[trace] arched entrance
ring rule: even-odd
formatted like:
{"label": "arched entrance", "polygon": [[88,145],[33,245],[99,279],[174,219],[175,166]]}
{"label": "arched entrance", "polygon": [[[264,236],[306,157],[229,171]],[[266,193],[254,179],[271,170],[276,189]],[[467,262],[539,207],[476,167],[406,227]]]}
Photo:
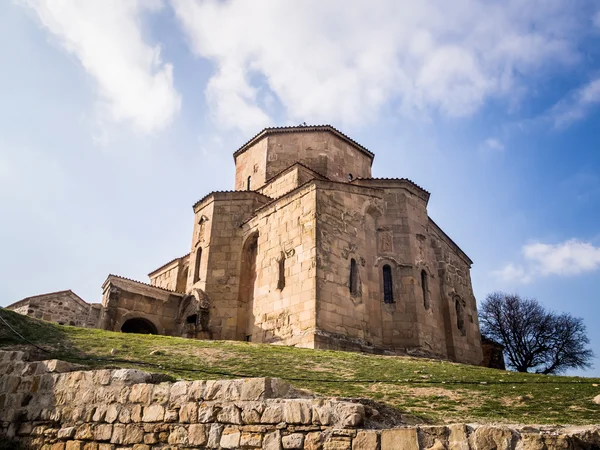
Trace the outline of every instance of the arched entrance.
{"label": "arched entrance", "polygon": [[238,329],[238,339],[251,341],[253,333],[255,320],[253,308],[254,289],[256,277],[256,262],[258,243],[258,233],[256,232],[249,236],[244,244],[242,251],[241,270],[239,293],[238,299],[240,304],[237,327]]}
{"label": "arched entrance", "polygon": [[148,320],[141,318],[133,318],[125,321],[121,328],[121,332],[127,333],[148,334],[158,334],[158,330],[154,324]]}

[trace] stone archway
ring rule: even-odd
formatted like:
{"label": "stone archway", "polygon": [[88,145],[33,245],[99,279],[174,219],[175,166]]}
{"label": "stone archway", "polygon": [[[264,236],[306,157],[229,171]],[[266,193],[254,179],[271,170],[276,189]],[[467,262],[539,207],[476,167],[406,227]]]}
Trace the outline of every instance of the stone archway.
{"label": "stone archway", "polygon": [[157,327],[150,321],[143,318],[137,317],[126,320],[121,327],[120,331],[126,333],[149,334],[158,334]]}
{"label": "stone archway", "polygon": [[254,290],[257,273],[256,268],[256,262],[258,246],[258,231],[248,237],[245,242],[242,249],[241,266],[240,281],[238,299],[240,305],[239,309],[237,325],[237,331],[238,339],[242,340],[251,341],[253,336],[255,319],[253,310],[254,308]]}

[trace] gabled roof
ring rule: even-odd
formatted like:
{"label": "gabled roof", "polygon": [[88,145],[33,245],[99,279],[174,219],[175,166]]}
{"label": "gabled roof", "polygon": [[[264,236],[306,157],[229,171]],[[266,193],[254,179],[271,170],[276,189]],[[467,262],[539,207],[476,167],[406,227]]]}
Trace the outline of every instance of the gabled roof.
{"label": "gabled roof", "polygon": [[188,253],[180,257],[177,257],[165,263],[159,267],[148,274],[148,276],[150,276],[164,268],[173,263],[184,258],[189,256],[190,255],[189,251]]}
{"label": "gabled roof", "polygon": [[110,273],[102,286],[103,290],[109,282],[113,281],[117,281],[117,282],[121,281],[130,284],[142,286],[145,288],[155,289],[159,291],[162,291],[166,293],[180,295],[184,295],[184,293],[156,286],[147,283],[116,275]]}
{"label": "gabled roof", "polygon": [[369,158],[373,159],[375,155],[366,148],[332,126],[327,124],[323,125],[306,125],[282,127],[272,127],[264,129],[253,137],[236,151],[233,153],[234,161],[237,157],[251,146],[263,138],[269,135],[286,133],[309,132],[328,132],[332,134],[366,154]]}
{"label": "gabled roof", "polygon": [[214,191],[209,193],[193,204],[194,209],[200,204],[213,195],[218,194],[238,194],[242,197],[245,196],[252,195],[264,197],[270,201],[274,199],[270,197],[253,190],[247,191],[249,190],[227,190],[223,191]]}
{"label": "gabled roof", "polygon": [[16,302],[5,307],[8,309],[12,307],[16,307],[29,301],[33,299],[44,297],[52,295],[66,294],[70,294],[74,296],[74,300],[78,301],[85,305],[90,305],[88,303],[72,291],[73,290],[67,289],[69,290],[64,290],[47,293],[31,296],[22,299]]}

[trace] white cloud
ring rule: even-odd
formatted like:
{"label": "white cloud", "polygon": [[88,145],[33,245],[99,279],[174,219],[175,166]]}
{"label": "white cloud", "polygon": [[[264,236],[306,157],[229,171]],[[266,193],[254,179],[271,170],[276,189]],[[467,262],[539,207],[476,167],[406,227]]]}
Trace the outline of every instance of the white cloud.
{"label": "white cloud", "polygon": [[600,76],[590,81],[572,92],[565,98],[560,101],[550,110],[549,115],[553,122],[555,127],[561,129],[565,128],[577,121],[585,118],[590,112],[592,108],[600,104]]}
{"label": "white cloud", "polygon": [[517,282],[526,284],[532,281],[531,275],[527,273],[523,267],[511,264],[508,264],[501,269],[493,272],[493,275],[505,281],[511,282],[515,281]]}
{"label": "white cloud", "polygon": [[330,122],[353,124],[375,120],[385,104],[392,101],[404,115],[419,116],[438,112],[451,117],[471,116],[491,97],[514,101],[515,93],[524,91],[519,80],[540,73],[546,68],[554,69],[577,61],[577,45],[582,23],[587,19],[579,6],[565,0],[550,0],[542,7],[528,0],[508,0],[504,2],[465,0],[442,2],[434,0],[411,1],[381,0],[375,8],[370,2],[359,1],[308,0],[295,2],[271,0],[246,1],[188,0],[170,0],[195,54],[214,62],[215,72],[206,89],[206,95],[219,125],[253,131],[270,121],[270,112],[263,106],[267,97],[274,94],[291,122]]}
{"label": "white cloud", "polygon": [[502,151],[506,148],[502,142],[495,138],[489,138],[484,141],[483,146],[484,150],[493,151]]}
{"label": "white cloud", "polygon": [[148,44],[142,35],[141,24],[141,14],[147,10],[153,11],[161,7],[161,2],[153,0],[104,0],[100,1],[66,0],[19,0],[35,11],[44,27],[58,40],[64,49],[75,56],[90,76],[96,81],[99,91],[99,112],[103,120],[131,123],[136,130],[147,133],[167,126],[180,109],[181,100],[173,85],[172,65],[162,62],[159,47]]}
{"label": "white cloud", "polygon": [[522,250],[525,266],[521,265],[508,264],[500,270],[493,272],[495,276],[506,281],[514,281],[527,283],[538,277],[543,277],[552,275],[565,276],[571,276],[600,269],[600,247],[596,247],[590,243],[574,239],[557,244],[534,243],[523,246]]}

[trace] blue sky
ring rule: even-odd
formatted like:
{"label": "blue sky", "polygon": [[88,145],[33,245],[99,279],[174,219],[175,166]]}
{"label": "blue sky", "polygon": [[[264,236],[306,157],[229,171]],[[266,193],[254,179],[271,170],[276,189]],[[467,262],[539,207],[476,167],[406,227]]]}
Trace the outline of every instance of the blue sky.
{"label": "blue sky", "polygon": [[[375,153],[374,177],[408,177],[432,192],[429,213],[473,259],[472,282],[479,302],[496,289],[536,297],[547,307],[585,318],[594,351],[600,356],[599,302],[600,258],[600,5],[593,1],[473,0],[416,2],[383,0],[376,7],[358,0],[286,2],[269,1],[117,0],[91,1],[23,0],[0,3],[0,202],[3,219],[0,228],[0,305],[6,305],[30,295],[71,288],[89,302],[100,302],[102,283],[109,272],[145,281],[149,271],[190,250],[193,202],[212,190],[233,189],[233,151],[264,126],[331,123]],[[600,376],[600,359],[594,370],[575,373]]]}

